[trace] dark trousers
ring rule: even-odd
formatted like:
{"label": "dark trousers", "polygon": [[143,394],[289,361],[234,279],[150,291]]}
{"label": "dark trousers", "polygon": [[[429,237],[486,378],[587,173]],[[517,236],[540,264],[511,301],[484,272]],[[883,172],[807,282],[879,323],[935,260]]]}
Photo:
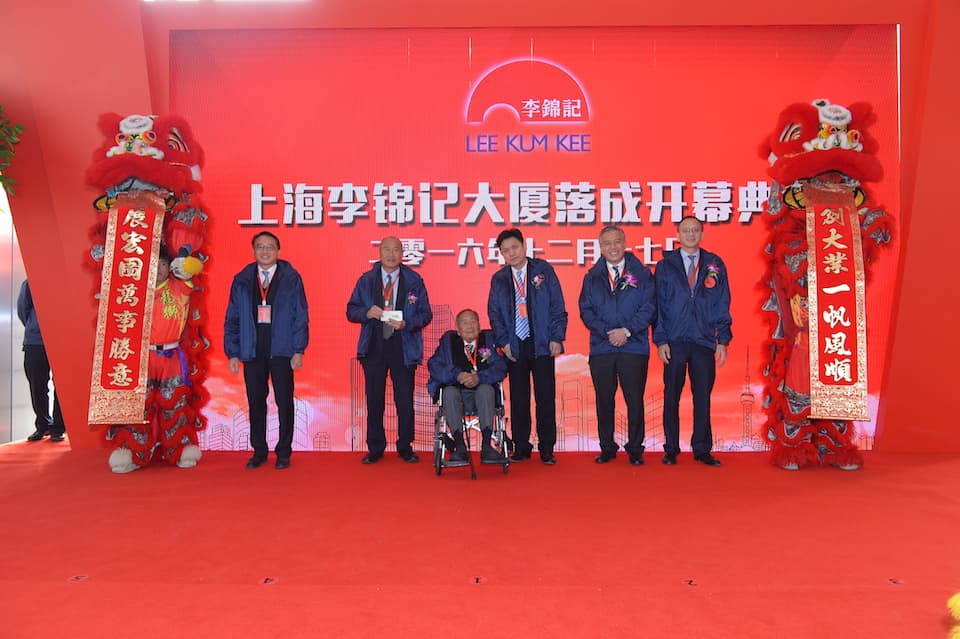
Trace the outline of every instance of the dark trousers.
{"label": "dark trousers", "polygon": [[693,433],[691,439],[691,445],[694,455],[708,454],[712,449],[713,442],[710,418],[710,396],[714,385],[716,374],[715,354],[712,349],[689,342],[671,342],[670,346],[671,354],[670,362],[664,366],[664,402],[663,406],[664,452],[675,454],[680,453],[679,440],[679,404],[687,373],[689,372],[693,402]]}
{"label": "dark trousers", "polygon": [[456,385],[450,385],[442,387],[442,408],[444,417],[450,429],[454,432],[462,430],[464,415],[477,415],[482,431],[492,429],[496,406],[496,389],[490,384],[480,384],[474,389]]}
{"label": "dark trousers", "polygon": [[397,452],[403,456],[413,452],[412,446],[415,430],[414,407],[414,380],[416,365],[406,366],[403,357],[401,336],[395,333],[391,338],[385,340],[378,334],[371,341],[371,349],[367,356],[360,360],[364,371],[367,408],[367,435],[366,440],[369,453],[373,455],[382,455],[386,447],[386,437],[383,421],[386,381],[388,372],[391,378],[398,423],[398,438],[396,442]]}
{"label": "dark trousers", "polygon": [[25,345],[23,349],[24,353],[24,370],[28,382],[32,405],[35,415],[35,428],[41,434],[49,432],[53,435],[63,435],[65,431],[64,423],[57,395],[54,391],[53,417],[50,416],[49,397],[49,384],[51,371],[44,345]]}
{"label": "dark trousers", "polygon": [[619,352],[589,356],[589,365],[596,396],[596,408],[601,452],[611,454],[616,453],[618,446],[614,439],[615,396],[619,381],[627,409],[628,439],[624,447],[629,456],[640,455],[644,452],[645,422],[643,397],[646,383],[649,355]]}
{"label": "dark trousers", "polygon": [[556,395],[555,362],[552,356],[534,356],[533,337],[521,342],[516,362],[508,361],[510,400],[511,431],[516,453],[521,454],[529,454],[533,450],[530,442],[531,426],[530,400],[531,380],[532,374],[536,414],[537,433],[539,442],[538,447],[541,454],[552,454],[556,441],[556,420],[555,399]]}
{"label": "dark trousers", "polygon": [[259,355],[254,359],[244,363],[244,378],[249,409],[250,429],[250,442],[256,457],[266,458],[268,451],[266,431],[268,380],[272,383],[275,403],[277,407],[279,422],[279,437],[275,450],[277,458],[290,458],[294,428],[294,375],[289,357],[269,357],[265,355]]}

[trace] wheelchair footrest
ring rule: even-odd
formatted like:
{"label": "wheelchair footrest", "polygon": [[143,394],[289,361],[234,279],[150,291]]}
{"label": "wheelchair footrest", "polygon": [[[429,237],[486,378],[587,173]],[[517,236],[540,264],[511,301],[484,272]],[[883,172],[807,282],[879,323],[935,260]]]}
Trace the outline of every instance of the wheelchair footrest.
{"label": "wheelchair footrest", "polygon": [[447,460],[442,463],[443,467],[458,467],[469,466],[470,462],[467,460],[460,461],[456,460]]}

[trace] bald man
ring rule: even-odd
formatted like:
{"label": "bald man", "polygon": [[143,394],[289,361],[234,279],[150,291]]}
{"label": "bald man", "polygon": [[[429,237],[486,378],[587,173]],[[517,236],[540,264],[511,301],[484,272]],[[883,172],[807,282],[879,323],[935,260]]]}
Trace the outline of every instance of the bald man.
{"label": "bald man", "polygon": [[367,408],[367,453],[361,461],[365,464],[377,463],[383,456],[386,448],[386,437],[383,422],[386,380],[388,372],[392,381],[398,422],[397,454],[407,463],[417,463],[420,459],[413,449],[414,433],[414,379],[416,368],[423,360],[423,343],[422,330],[433,318],[423,278],[402,263],[403,249],[399,238],[391,236],[381,240],[379,251],[380,260],[358,279],[346,308],[347,320],[361,325],[357,349],[357,356],[364,370]]}

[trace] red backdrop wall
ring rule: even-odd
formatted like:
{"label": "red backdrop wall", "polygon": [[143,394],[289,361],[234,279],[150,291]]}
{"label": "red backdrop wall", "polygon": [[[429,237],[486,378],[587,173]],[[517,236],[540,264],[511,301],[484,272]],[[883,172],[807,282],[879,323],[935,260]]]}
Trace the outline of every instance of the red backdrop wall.
{"label": "red backdrop wall", "polygon": [[[109,0],[88,6],[61,8],[61,20],[49,21],[43,6],[18,4],[5,55],[0,60],[0,97],[11,119],[28,126],[11,174],[20,184],[11,204],[27,267],[34,288],[73,445],[87,449],[99,444],[84,426],[93,335],[87,318],[92,316],[87,276],[79,270],[80,254],[87,248],[92,192],[82,185],[82,174],[98,141],[94,125],[99,112],[166,112],[169,108],[169,39],[171,32],[188,29],[417,26],[475,27],[513,25],[544,26],[615,25],[902,24],[902,186],[899,207],[903,250],[901,286],[892,292],[895,312],[875,447],[889,450],[960,450],[960,434],[948,424],[944,408],[931,398],[951,396],[947,388],[959,346],[950,338],[956,322],[956,299],[943,293],[943,282],[934,280],[937,239],[953,237],[958,225],[943,194],[952,177],[947,167],[951,143],[956,143],[949,111],[955,96],[950,68],[960,56],[960,48],[952,34],[960,24],[960,10],[951,2],[885,3],[852,2],[840,7],[822,0],[786,7],[737,0],[723,4],[699,0],[679,6],[648,7],[601,0],[590,5],[493,0],[483,3],[393,2],[310,3],[270,6],[199,3],[139,5],[121,0]],[[938,340],[931,356],[930,336]]]}

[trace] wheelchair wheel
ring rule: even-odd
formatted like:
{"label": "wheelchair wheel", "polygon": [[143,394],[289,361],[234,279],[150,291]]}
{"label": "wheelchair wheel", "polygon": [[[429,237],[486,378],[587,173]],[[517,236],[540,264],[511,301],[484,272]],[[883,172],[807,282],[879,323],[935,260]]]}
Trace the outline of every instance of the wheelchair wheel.
{"label": "wheelchair wheel", "polygon": [[443,439],[444,435],[442,427],[442,418],[438,415],[435,421],[435,433],[433,445],[433,458],[436,475],[441,475],[443,466],[443,459],[445,444]]}
{"label": "wheelchair wheel", "polygon": [[443,466],[444,443],[439,435],[434,440],[434,463],[436,475],[441,475]]}

